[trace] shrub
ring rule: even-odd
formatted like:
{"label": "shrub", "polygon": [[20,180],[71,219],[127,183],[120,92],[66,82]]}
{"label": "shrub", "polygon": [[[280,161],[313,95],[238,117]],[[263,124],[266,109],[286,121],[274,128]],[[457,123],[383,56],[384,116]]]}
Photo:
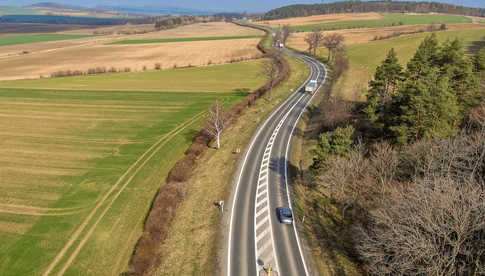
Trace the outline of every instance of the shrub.
{"label": "shrub", "polygon": [[187,181],[189,177],[195,164],[196,157],[194,154],[185,155],[182,159],[177,162],[170,172],[167,181],[172,182],[182,182]]}
{"label": "shrub", "polygon": [[333,131],[320,134],[318,138],[318,144],[316,149],[312,152],[314,156],[313,160],[312,169],[317,170],[324,168],[326,165],[326,161],[331,155],[344,156],[348,154],[351,150],[351,145],[353,144],[352,135],[354,134],[354,130],[353,126],[348,126],[345,128],[340,128],[340,127]]}

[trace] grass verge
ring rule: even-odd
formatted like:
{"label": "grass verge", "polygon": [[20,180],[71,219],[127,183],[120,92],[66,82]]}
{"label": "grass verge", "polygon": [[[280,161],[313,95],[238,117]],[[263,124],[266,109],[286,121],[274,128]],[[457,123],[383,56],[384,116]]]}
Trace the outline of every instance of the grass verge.
{"label": "grass verge", "polygon": [[465,16],[438,14],[422,14],[418,15],[400,14],[390,13],[392,14],[384,14],[384,19],[360,20],[353,20],[310,25],[298,26],[293,27],[293,30],[297,32],[309,32],[316,29],[329,30],[349,29],[360,28],[382,27],[389,26],[408,25],[427,24],[441,24],[464,23],[472,23],[472,19]]}
{"label": "grass verge", "polygon": [[139,44],[162,43],[185,42],[206,41],[229,40],[245,39],[262,38],[262,36],[222,36],[220,37],[194,37],[178,38],[156,39],[134,40],[127,40],[117,41],[109,44]]}
{"label": "grass verge", "polygon": [[312,275],[363,275],[358,265],[349,253],[350,243],[350,233],[342,232],[343,221],[341,215],[324,194],[319,187],[310,187],[304,184],[309,182],[311,178],[309,168],[313,161],[312,150],[316,148],[318,136],[321,130],[322,121],[326,119],[322,111],[333,105],[337,105],[343,103],[335,101],[331,104],[328,103],[335,97],[331,94],[334,89],[330,78],[309,106],[309,112],[305,112],[298,124],[295,133],[299,134],[293,138],[289,162],[294,165],[290,167],[290,175],[293,185],[294,212],[304,220],[298,223],[299,232],[304,234],[306,251],[310,256],[306,258],[311,268],[315,270]]}
{"label": "grass verge", "polygon": [[91,37],[94,35],[86,35],[64,34],[30,34],[28,35],[16,35],[0,36],[0,46],[7,46],[12,45],[32,43],[52,41],[67,40],[82,38]]}
{"label": "grass verge", "polygon": [[177,211],[177,215],[174,221],[168,236],[161,249],[164,253],[163,262],[152,274],[161,275],[211,275],[216,273],[217,265],[221,263],[217,260],[218,240],[220,232],[221,211],[212,204],[226,198],[231,188],[232,178],[240,154],[235,153],[237,147],[244,149],[257,127],[272,110],[276,106],[284,101],[290,95],[290,89],[298,87],[308,77],[309,69],[304,62],[291,58],[290,65],[292,73],[290,78],[273,91],[273,99],[269,101],[263,98],[258,100],[225,132],[222,138],[222,147],[219,151],[211,149],[198,161],[199,165],[190,179],[186,184],[187,188],[187,197]]}

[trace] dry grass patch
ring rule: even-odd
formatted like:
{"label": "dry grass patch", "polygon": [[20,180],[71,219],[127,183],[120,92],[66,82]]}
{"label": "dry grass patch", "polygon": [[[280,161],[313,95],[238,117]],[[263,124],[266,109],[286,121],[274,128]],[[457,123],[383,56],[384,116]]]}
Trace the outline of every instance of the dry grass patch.
{"label": "dry grass patch", "polygon": [[320,24],[324,23],[344,21],[357,20],[372,20],[384,18],[381,14],[373,12],[370,13],[349,13],[335,14],[319,15],[304,17],[299,17],[283,19],[262,21],[256,23],[262,25],[268,25],[274,27],[280,26],[288,24],[292,26],[299,26]]}
{"label": "dry grass patch", "polygon": [[21,235],[26,233],[33,224],[34,223],[23,223],[15,222],[1,221],[0,219],[0,232],[3,232],[11,234],[16,234]]}
{"label": "dry grass patch", "polygon": [[[255,29],[242,27],[231,23],[219,22],[210,22],[208,23],[201,23],[186,25],[171,29],[158,31],[150,33],[128,36],[132,39],[169,38],[198,37],[219,36],[241,36],[260,35],[264,35],[264,32]],[[136,25],[126,24],[128,25],[115,26],[78,30],[74,30],[63,32],[61,33],[70,34],[91,34],[95,31],[102,33],[107,33],[111,32],[116,33],[126,31],[131,32],[144,30],[151,31],[155,31],[154,24],[148,24]]]}

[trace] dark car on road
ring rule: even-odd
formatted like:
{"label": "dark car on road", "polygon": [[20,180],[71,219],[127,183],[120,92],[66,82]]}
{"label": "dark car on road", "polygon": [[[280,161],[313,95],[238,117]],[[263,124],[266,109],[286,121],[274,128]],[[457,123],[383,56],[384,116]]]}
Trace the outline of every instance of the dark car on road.
{"label": "dark car on road", "polygon": [[291,209],[286,207],[279,207],[276,209],[279,221],[284,224],[292,224],[293,222],[293,217]]}

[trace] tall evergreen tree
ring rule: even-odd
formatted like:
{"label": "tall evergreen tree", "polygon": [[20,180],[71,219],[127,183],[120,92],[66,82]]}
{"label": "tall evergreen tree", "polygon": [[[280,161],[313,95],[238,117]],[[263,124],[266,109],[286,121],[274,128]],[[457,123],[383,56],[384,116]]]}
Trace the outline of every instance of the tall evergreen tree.
{"label": "tall evergreen tree", "polygon": [[479,103],[483,96],[477,82],[473,68],[473,64],[465,54],[462,44],[459,40],[447,41],[441,46],[435,34],[425,38],[412,58],[408,63],[407,70],[402,74],[402,68],[397,62],[394,51],[390,51],[387,57],[377,69],[374,80],[370,82],[367,105],[364,111],[375,126],[382,129],[384,137],[391,138],[400,145],[425,137],[450,137],[455,135],[471,107]]}
{"label": "tall evergreen tree", "polygon": [[397,90],[398,85],[403,76],[403,68],[399,63],[394,47],[388,53],[386,58],[381,65],[376,68],[376,72],[373,80],[369,84],[370,88],[367,93],[367,105],[365,112],[372,122],[381,121],[387,114],[382,114],[387,108]]}
{"label": "tall evergreen tree", "polygon": [[412,59],[408,62],[407,67],[407,75],[409,79],[416,81],[421,77],[429,73],[432,67],[438,65],[440,61],[440,54],[441,50],[435,33],[430,36],[426,37],[419,47]]}
{"label": "tall evergreen tree", "polygon": [[473,62],[465,55],[464,48],[461,41],[457,39],[452,41],[448,41],[444,43],[440,62],[438,66],[441,68],[441,75],[444,77],[448,77],[450,81],[450,88],[456,93],[461,109],[461,113],[464,115],[468,113],[470,107],[479,103],[481,99],[478,80],[473,71]]}
{"label": "tall evergreen tree", "polygon": [[395,120],[395,124],[388,129],[393,133],[395,141],[399,144],[406,144],[410,141],[418,140],[424,137],[448,137],[456,135],[461,117],[457,97],[450,86],[450,81],[446,78],[441,77],[437,69],[433,69],[424,76],[416,80],[409,80],[402,86],[399,101],[399,115]]}
{"label": "tall evergreen tree", "polygon": [[474,66],[474,71],[476,72],[480,72],[485,71],[485,48],[483,48],[474,56],[473,60]]}

